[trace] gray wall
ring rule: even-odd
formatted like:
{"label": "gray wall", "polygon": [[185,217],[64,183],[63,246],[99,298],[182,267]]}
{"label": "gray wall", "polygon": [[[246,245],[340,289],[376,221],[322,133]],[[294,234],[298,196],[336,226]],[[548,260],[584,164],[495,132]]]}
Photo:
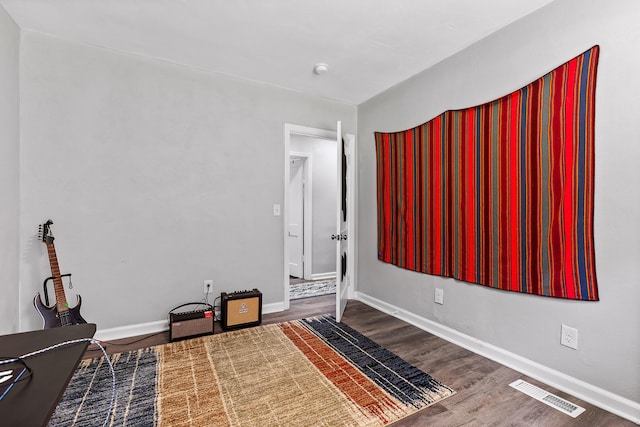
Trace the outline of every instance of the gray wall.
{"label": "gray wall", "polygon": [[19,300],[24,329],[40,328],[39,318],[31,306],[31,298],[50,271],[44,244],[35,241],[36,225],[51,217],[61,271],[73,274],[74,291],[83,296],[82,313],[87,320],[98,324],[98,330],[166,319],[168,310],[181,303],[202,299],[203,279],[214,279],[214,292],[260,288],[265,305],[284,302],[283,216],[273,216],[272,204],[283,204],[285,159],[284,144],[284,123],[335,130],[336,120],[342,120],[347,131],[355,132],[356,107],[216,75],[160,61],[65,41],[28,31],[23,31],[21,80],[22,92],[21,244],[26,248],[21,259],[22,284],[25,296]]}
{"label": "gray wall", "polygon": [[336,273],[336,244],[330,237],[336,230],[337,188],[337,144],[335,140],[329,140],[293,134],[290,141],[290,150],[312,154],[312,209],[313,213],[312,224],[313,243],[312,252],[312,274]]}
{"label": "gray wall", "polygon": [[[636,402],[640,402],[640,224],[640,126],[640,54],[640,3],[635,0],[558,0],[358,107],[359,150],[358,291],[462,333]],[[378,261],[376,254],[376,196],[374,131],[397,131],[419,125],[446,110],[473,106],[491,100],[518,89],[596,44],[601,46],[597,91],[596,123],[595,234],[597,273],[601,302],[568,301],[494,290],[453,280],[407,271]],[[579,329],[579,349],[575,351],[559,345],[561,323]],[[439,307],[433,303],[435,286],[445,290],[445,304]]]}
{"label": "gray wall", "polygon": [[0,192],[2,199],[0,206],[0,272],[2,276],[0,287],[0,334],[15,332],[19,329],[19,258],[20,248],[18,235],[19,225],[19,132],[20,126],[19,111],[20,107],[19,96],[19,56],[20,32],[18,28],[2,7],[0,7]]}

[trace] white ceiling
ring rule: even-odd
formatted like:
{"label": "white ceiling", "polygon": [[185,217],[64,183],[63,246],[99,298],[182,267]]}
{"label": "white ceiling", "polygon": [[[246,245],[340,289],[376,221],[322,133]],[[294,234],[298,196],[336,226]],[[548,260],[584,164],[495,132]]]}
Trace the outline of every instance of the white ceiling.
{"label": "white ceiling", "polygon": [[[102,47],[161,59],[217,73],[260,82],[357,105],[554,0],[160,0],[0,0],[1,4],[21,28]],[[328,63],[329,71],[322,75],[313,74],[313,66],[319,62]]]}

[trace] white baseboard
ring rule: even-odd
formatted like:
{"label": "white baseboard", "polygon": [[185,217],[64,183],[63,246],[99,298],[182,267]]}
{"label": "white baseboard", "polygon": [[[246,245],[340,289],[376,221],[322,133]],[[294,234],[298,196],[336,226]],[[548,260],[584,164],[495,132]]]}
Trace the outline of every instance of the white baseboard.
{"label": "white baseboard", "polygon": [[119,339],[160,332],[168,330],[169,328],[168,319],[156,321],[119,327],[104,329],[98,329],[94,337],[96,340],[107,341]]}
{"label": "white baseboard", "polygon": [[[98,329],[94,337],[98,340],[103,341],[107,341],[161,332],[169,330],[168,319],[119,327],[104,329]],[[284,302],[279,302],[280,303],[263,304],[263,314],[279,312],[284,311]],[[217,309],[216,314],[219,318],[220,314]]]}
{"label": "white baseboard", "polygon": [[332,279],[336,278],[336,272],[329,272],[325,273],[322,273],[312,274],[312,280],[323,280]]}
{"label": "white baseboard", "polygon": [[285,310],[284,306],[284,302],[277,302],[279,303],[263,304],[262,313],[265,314],[280,312]]}
{"label": "white baseboard", "polygon": [[552,387],[565,392],[607,411],[629,420],[640,425],[640,403],[631,400],[585,382],[513,353],[412,313],[360,292],[355,292],[355,299],[446,340],[497,362],[501,364],[545,383]]}

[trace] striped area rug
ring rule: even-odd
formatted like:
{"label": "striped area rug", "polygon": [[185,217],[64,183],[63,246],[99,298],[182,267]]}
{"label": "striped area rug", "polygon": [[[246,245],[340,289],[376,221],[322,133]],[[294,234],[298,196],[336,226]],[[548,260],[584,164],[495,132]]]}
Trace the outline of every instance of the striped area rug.
{"label": "striped area rug", "polygon": [[[384,426],[403,418],[453,394],[453,390],[342,323],[336,323],[330,315],[315,318],[262,326],[173,343],[112,356],[117,380],[115,407],[107,425],[116,426]],[[111,391],[110,374],[102,358],[84,361],[75,374],[51,421],[50,426],[81,426],[102,425],[107,414]]]}

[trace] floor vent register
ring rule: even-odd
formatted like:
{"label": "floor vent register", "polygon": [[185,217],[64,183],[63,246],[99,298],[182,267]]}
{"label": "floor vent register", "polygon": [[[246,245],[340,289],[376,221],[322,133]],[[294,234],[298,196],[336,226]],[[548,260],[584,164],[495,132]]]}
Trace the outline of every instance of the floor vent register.
{"label": "floor vent register", "polygon": [[585,409],[540,388],[525,381],[519,379],[510,384],[510,386],[537,400],[542,402],[574,418],[575,418],[586,410]]}

